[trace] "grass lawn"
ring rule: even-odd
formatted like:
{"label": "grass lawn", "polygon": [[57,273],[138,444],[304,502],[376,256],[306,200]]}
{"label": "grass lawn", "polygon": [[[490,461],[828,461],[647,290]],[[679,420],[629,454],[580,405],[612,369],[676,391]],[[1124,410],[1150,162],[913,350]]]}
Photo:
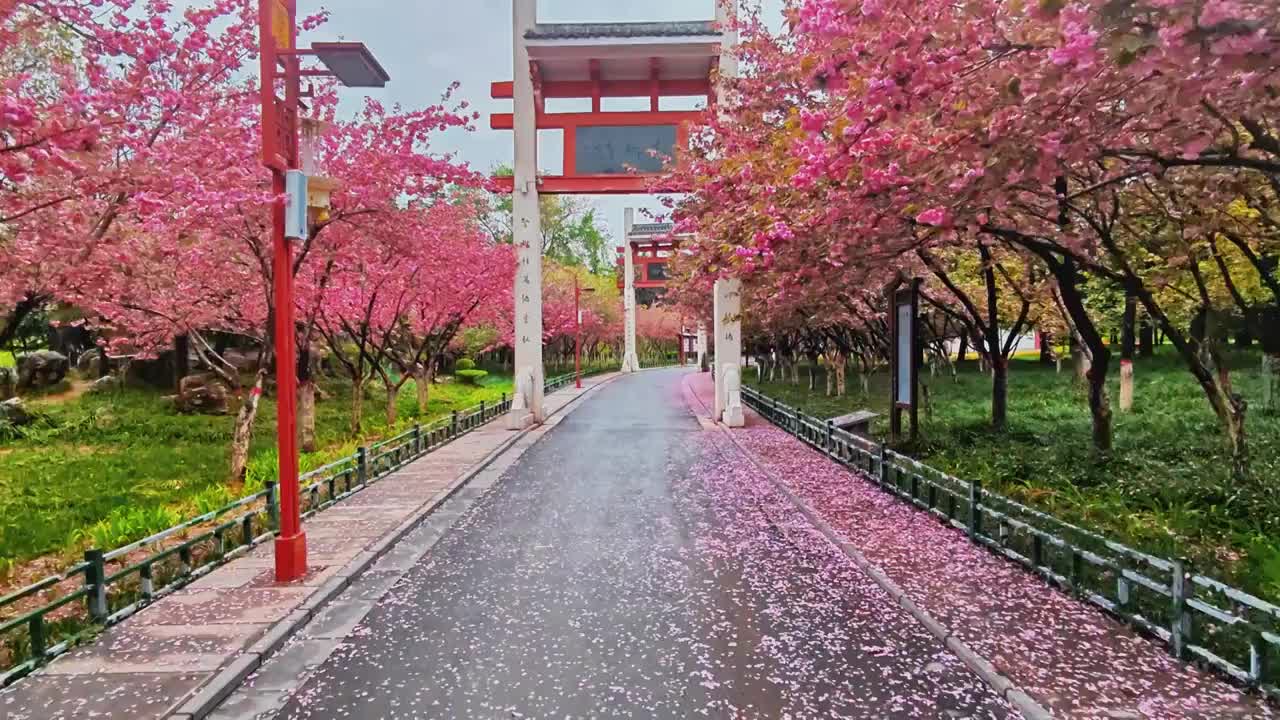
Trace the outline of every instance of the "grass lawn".
{"label": "grass lawn", "polygon": [[[1280,414],[1265,415],[1254,409],[1247,418],[1252,474],[1245,484],[1232,481],[1230,457],[1216,419],[1198,386],[1171,350],[1163,347],[1157,357],[1136,361],[1136,397],[1134,413],[1118,413],[1118,369],[1110,391],[1116,411],[1114,427],[1115,450],[1107,460],[1096,458],[1091,449],[1090,418],[1083,390],[1077,387],[1068,362],[1060,375],[1028,358],[1014,361],[1010,373],[1009,430],[997,434],[990,429],[990,378],[967,363],[954,383],[949,376],[922,377],[930,386],[933,410],[921,412],[923,440],[911,454],[962,479],[980,479],[989,487],[1069,521],[1091,527],[1141,549],[1167,556],[1186,555],[1202,570],[1274,600],[1280,595]],[[863,397],[856,373],[848,377],[849,398],[826,398],[823,370],[819,369],[817,391],[807,390],[807,368],[801,368],[801,385],[766,381],[761,391],[817,416],[831,417],[864,407],[883,414],[872,431],[881,438],[887,435],[888,376],[876,375],[870,383],[870,397]],[[1260,355],[1244,351],[1233,358],[1235,388],[1256,408],[1261,404]],[[747,382],[759,385],[754,372],[747,372]]]}
{"label": "grass lawn", "polygon": [[[46,419],[20,437],[0,438],[0,575],[21,562],[52,553],[75,555],[90,545],[108,549],[139,539],[235,499],[227,487],[230,439],[234,417],[181,416],[168,407],[155,390],[128,389],[118,392],[84,396],[65,403],[33,401],[30,406],[46,414]],[[398,402],[400,419],[393,429],[384,422],[385,395],[378,384],[370,385],[365,402],[364,434],[358,441],[349,433],[350,389],[339,383],[326,387],[331,397],[318,404],[317,431],[320,452],[302,456],[303,471],[353,452],[357,445],[408,430],[415,422],[431,420],[484,401],[496,401],[513,387],[509,377],[488,377],[480,388],[449,382],[433,386],[427,415],[418,418],[415,388],[411,382],[401,391]],[[255,428],[246,494],[275,476],[275,404],[265,398]]]}

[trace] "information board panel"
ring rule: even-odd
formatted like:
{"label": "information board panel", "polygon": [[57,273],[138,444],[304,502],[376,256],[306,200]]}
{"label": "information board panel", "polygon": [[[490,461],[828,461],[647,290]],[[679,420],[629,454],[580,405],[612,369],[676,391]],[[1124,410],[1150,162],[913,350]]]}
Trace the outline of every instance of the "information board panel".
{"label": "information board panel", "polygon": [[576,161],[574,171],[579,175],[605,175],[637,173],[661,173],[666,158],[674,157],[677,139],[677,127],[673,125],[658,126],[583,126],[576,129],[575,153]]}
{"label": "information board panel", "polygon": [[913,394],[912,390],[914,357],[913,353],[914,319],[912,304],[897,305],[897,336],[896,340],[898,348],[897,355],[897,389],[895,402],[901,405],[911,406],[913,400]]}

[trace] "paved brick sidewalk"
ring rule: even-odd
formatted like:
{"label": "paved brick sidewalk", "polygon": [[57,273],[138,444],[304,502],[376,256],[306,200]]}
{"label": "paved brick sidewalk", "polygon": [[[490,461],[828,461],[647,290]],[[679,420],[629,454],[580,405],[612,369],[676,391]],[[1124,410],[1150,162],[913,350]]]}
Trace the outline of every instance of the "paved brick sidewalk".
{"label": "paved brick sidewalk", "polygon": [[[1280,717],[1280,712],[1256,696],[1245,694],[1215,676],[1175,660],[1159,644],[1138,635],[1099,610],[1052,589],[1022,569],[970,543],[967,538],[879,489],[873,482],[846,469],[748,410],[747,428],[732,432],[739,444],[903,590],[904,594],[1057,718],[1156,720],[1230,720]],[[685,382],[685,402],[706,421],[714,390],[709,375],[690,375]]]}
{"label": "paved brick sidewalk", "polygon": [[[273,549],[269,542],[149,607],[136,616],[105,632],[95,643],[64,656],[39,673],[0,694],[0,718],[7,720],[158,720],[211,700],[202,690],[231,674],[248,673],[365,569],[488,462],[515,442],[521,435],[507,431],[501,418],[435,451],[305,523],[312,571],[304,580],[287,585],[273,582]],[[568,387],[546,397],[548,414],[559,411],[616,375],[585,380],[583,391]]]}

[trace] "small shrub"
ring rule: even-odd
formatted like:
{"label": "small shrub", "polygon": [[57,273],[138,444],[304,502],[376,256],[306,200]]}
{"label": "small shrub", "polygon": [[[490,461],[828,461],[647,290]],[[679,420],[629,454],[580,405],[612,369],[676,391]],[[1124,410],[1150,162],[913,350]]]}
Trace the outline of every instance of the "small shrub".
{"label": "small shrub", "polygon": [[457,361],[456,366],[456,371],[467,371],[476,369],[476,365],[474,361],[469,358],[462,358]]}
{"label": "small shrub", "polygon": [[483,370],[473,369],[461,369],[455,372],[455,376],[465,383],[471,385],[478,386],[482,384],[484,378],[488,376],[488,372]]}

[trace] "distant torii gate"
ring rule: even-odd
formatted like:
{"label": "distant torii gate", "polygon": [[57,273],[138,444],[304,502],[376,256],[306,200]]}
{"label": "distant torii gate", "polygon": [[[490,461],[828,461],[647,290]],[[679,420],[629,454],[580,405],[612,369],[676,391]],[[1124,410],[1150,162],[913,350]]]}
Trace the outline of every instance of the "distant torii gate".
{"label": "distant torii gate", "polygon": [[[491,115],[491,128],[514,130],[515,156],[514,175],[495,180],[513,194],[513,236],[519,253],[515,290],[515,356],[516,390],[507,426],[518,430],[544,421],[542,290],[542,258],[539,194],[644,194],[657,191],[677,192],[681,189],[652,187],[662,168],[661,156],[675,156],[688,142],[688,125],[701,117],[697,111],[662,111],[661,97],[705,97],[714,105],[722,99],[723,89],[713,87],[712,78],[737,76],[736,31],[728,28],[737,0],[718,0],[716,22],[572,24],[538,24],[536,0],[513,0],[514,58],[513,81],[493,83],[492,97],[513,99],[513,112]],[[728,407],[725,378],[736,374],[741,361],[740,294],[738,281],[721,281],[715,291],[717,418]],[[537,177],[537,131],[554,128],[564,132],[564,174],[553,177]],[[651,108],[641,112],[603,112],[604,97],[648,97]],[[591,99],[591,112],[547,113],[544,105],[547,98]]]}
{"label": "distant torii gate", "polygon": [[[617,288],[623,292],[625,320],[625,339],[623,361],[623,372],[640,369],[636,351],[636,314],[638,305],[650,305],[665,294],[670,279],[669,267],[682,238],[671,236],[676,226],[672,223],[635,223],[635,210],[629,208],[625,210],[624,229],[624,245],[617,248]],[[684,366],[686,356],[696,352],[705,352],[705,331],[701,325],[697,335],[685,328],[682,321],[678,336],[680,365]],[[694,343],[700,337],[701,345]],[[701,364],[700,354],[696,360]]]}

